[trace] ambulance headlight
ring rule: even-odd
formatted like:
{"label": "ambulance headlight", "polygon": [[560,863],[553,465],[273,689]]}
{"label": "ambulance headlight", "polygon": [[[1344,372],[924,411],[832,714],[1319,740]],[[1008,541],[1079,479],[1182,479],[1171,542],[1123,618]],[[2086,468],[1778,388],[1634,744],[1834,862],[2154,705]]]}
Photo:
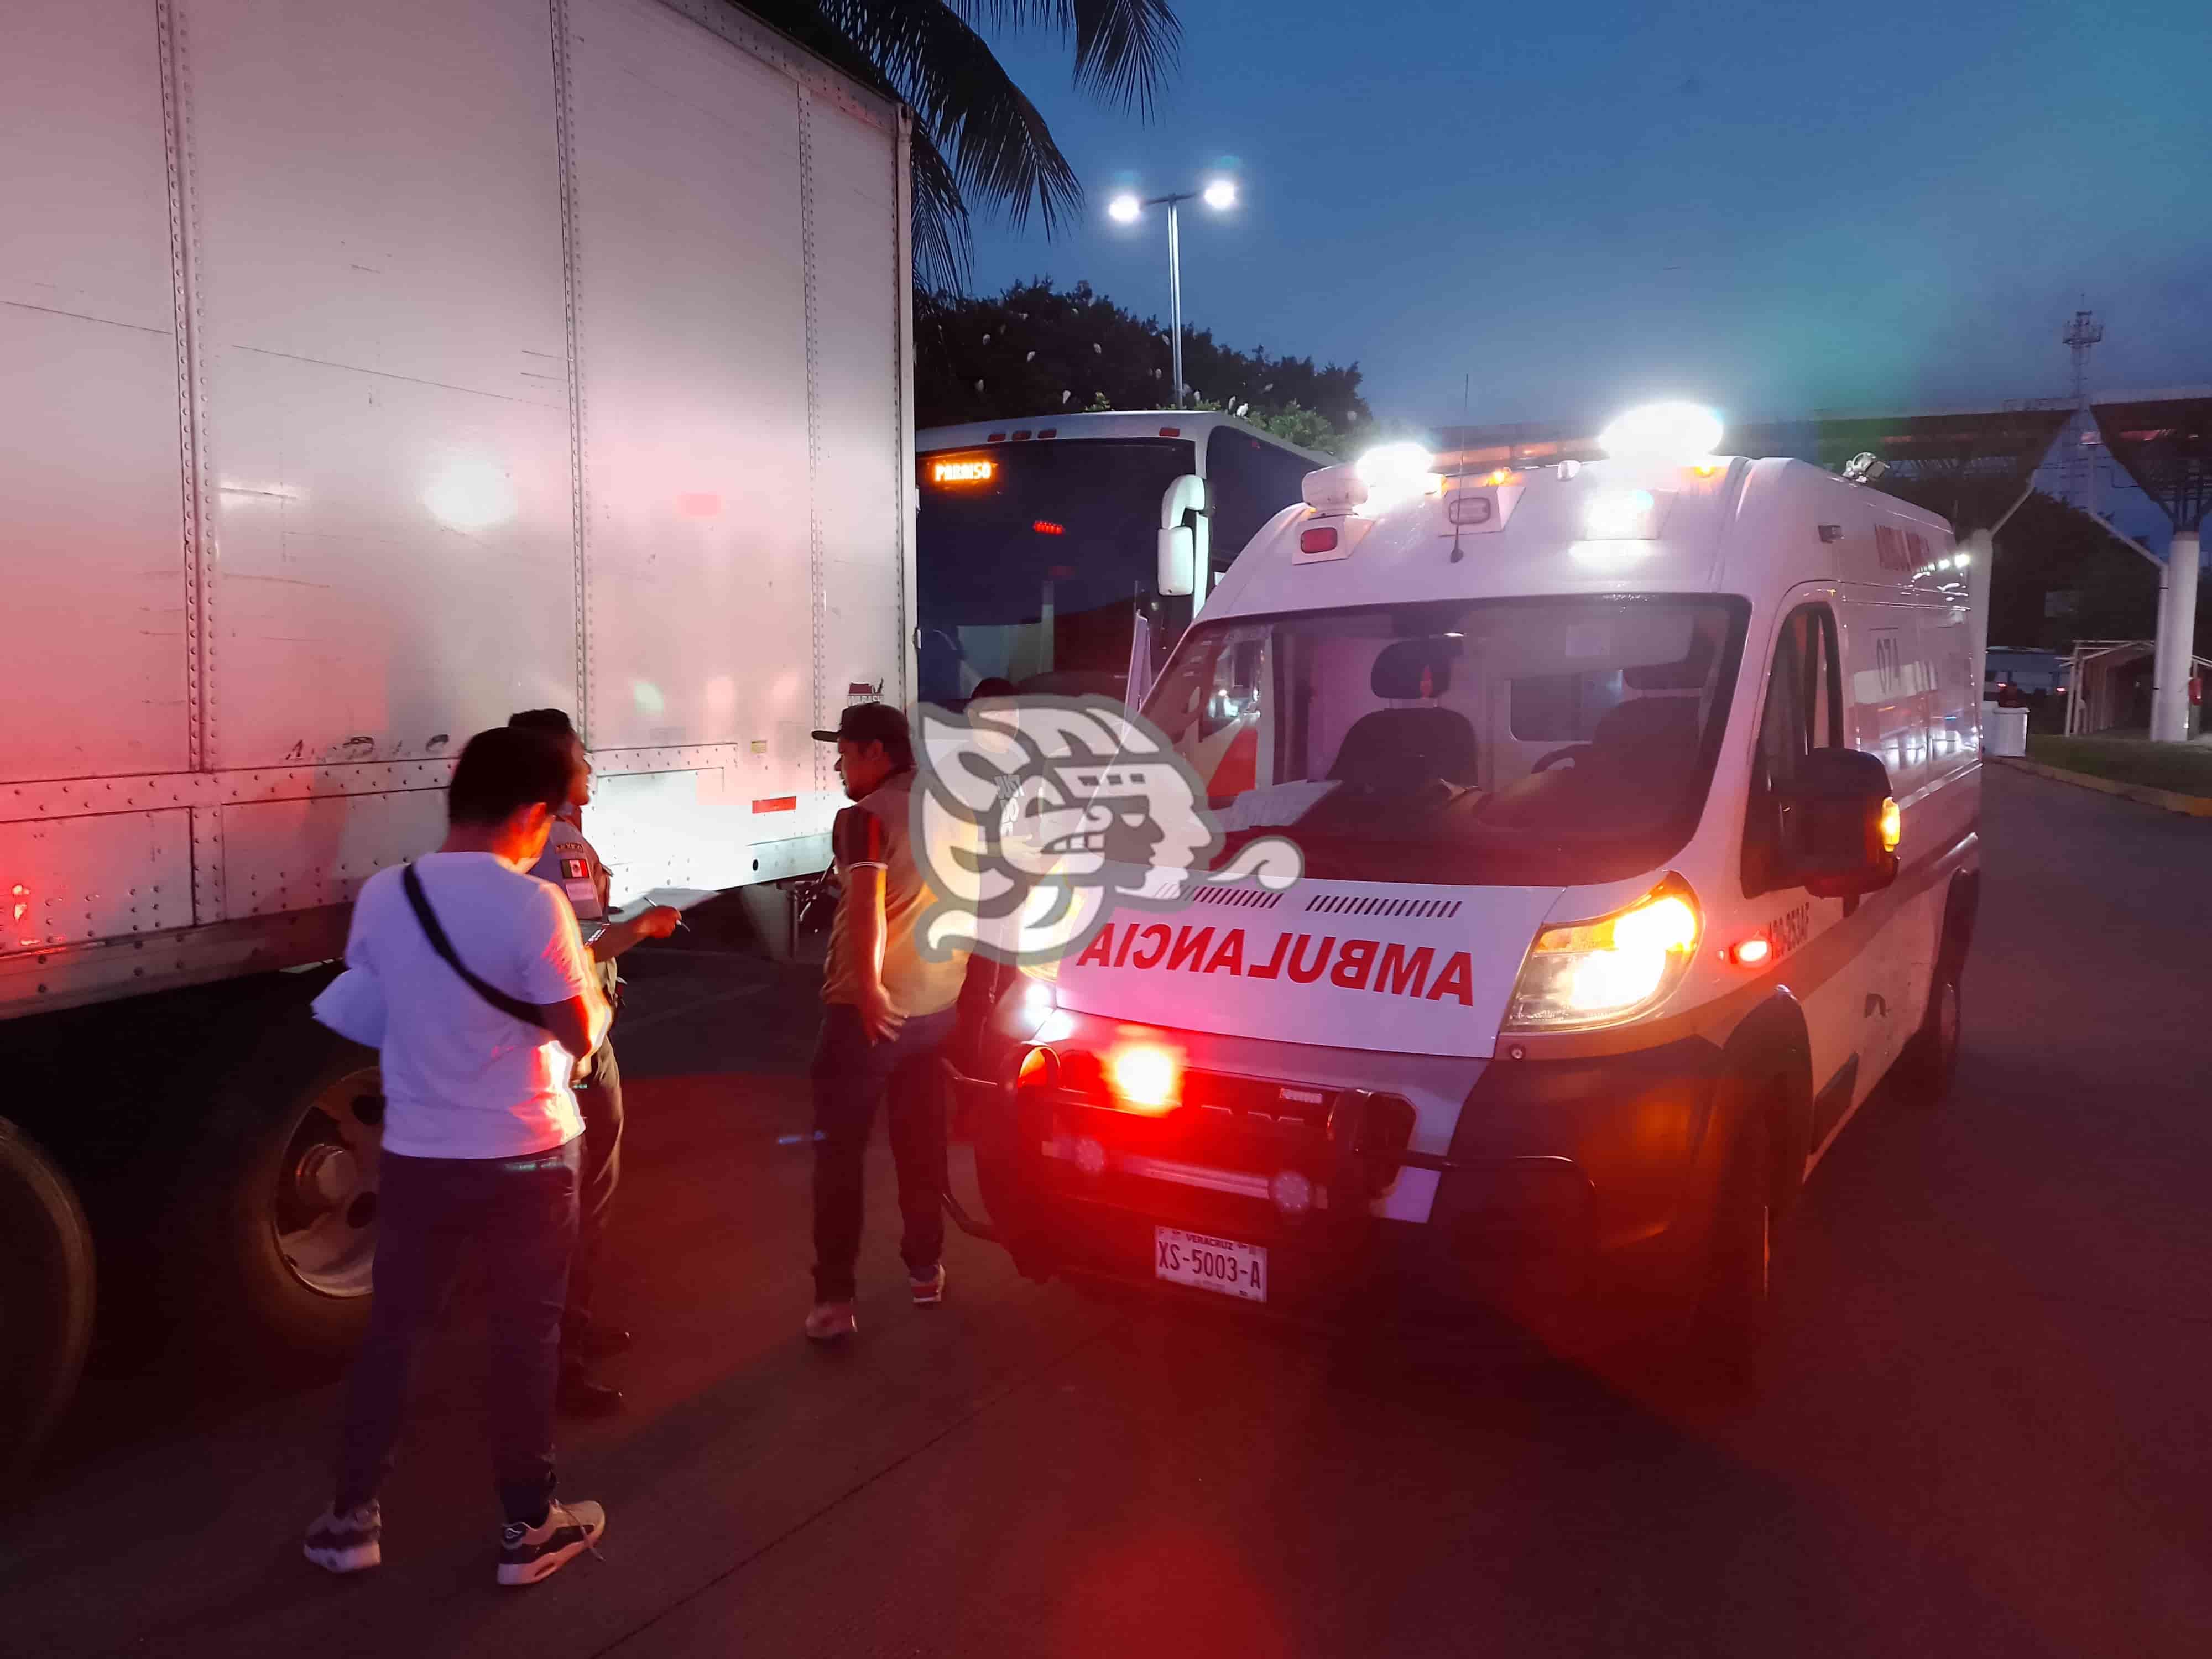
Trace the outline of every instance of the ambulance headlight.
{"label": "ambulance headlight", "polygon": [[1596,921],[1544,928],[1539,933],[1524,960],[1504,1024],[1510,1030],[1567,1030],[1616,1023],[1634,1017],[1662,1001],[1677,986],[1695,953],[1702,923],[1694,897],[1686,884],[1673,879],[1629,908]]}

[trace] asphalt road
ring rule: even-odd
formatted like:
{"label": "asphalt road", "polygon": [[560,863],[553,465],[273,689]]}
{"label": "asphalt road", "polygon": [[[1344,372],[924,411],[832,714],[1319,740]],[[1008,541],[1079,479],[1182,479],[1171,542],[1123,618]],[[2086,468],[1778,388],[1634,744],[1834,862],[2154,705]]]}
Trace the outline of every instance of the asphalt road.
{"label": "asphalt road", "polygon": [[322,1500],[336,1389],[259,1387],[153,1366],[95,1382],[61,1455],[0,1522],[0,1651],[207,1655],[2197,1655],[2212,1650],[2212,1065],[2208,1062],[2212,825],[2001,770],[1989,779],[1983,930],[1966,981],[1966,1052],[1955,1093],[1933,1114],[1878,1095],[1816,1172],[1781,1269],[1785,1301],[1757,1401],[1663,1404],[1634,1385],[1490,1352],[1322,1337],[1220,1317],[1128,1310],[1017,1279],[994,1250],[956,1237],[944,1309],[905,1306],[885,1168],[877,1170],[858,1342],[833,1356],[805,1346],[804,989],[754,963],[670,960],[641,994],[623,1042],[633,1125],[617,1277],[641,1345],[614,1367],[633,1409],[563,1439],[564,1489],[610,1506],[604,1553],[527,1592],[496,1589],[471,1321],[457,1316],[386,1499],[386,1566],[340,1583],[301,1561],[297,1533]]}

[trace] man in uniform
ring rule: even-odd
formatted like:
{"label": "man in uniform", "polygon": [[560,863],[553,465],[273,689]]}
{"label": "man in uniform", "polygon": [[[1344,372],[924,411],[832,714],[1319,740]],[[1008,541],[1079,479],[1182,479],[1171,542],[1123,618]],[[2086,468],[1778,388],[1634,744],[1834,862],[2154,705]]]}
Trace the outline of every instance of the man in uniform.
{"label": "man in uniform", "polygon": [[[580,1065],[574,1091],[584,1121],[583,1160],[579,1179],[579,1228],[568,1284],[558,1400],[562,1410],[573,1415],[605,1415],[621,1409],[623,1393],[591,1375],[591,1362],[625,1351],[633,1337],[621,1324],[595,1317],[592,1305],[606,1215],[618,1182],[623,1117],[619,1072],[610,1039]],[[666,939],[681,919],[672,907],[653,906],[626,921],[608,922],[609,880],[605,866],[580,830],[581,812],[590,800],[592,766],[568,714],[557,709],[536,709],[511,715],[509,726],[540,732],[567,745],[572,769],[568,805],[550,825],[543,855],[530,873],[562,891],[574,912],[610,1005],[619,1008],[618,957],[644,939]]]}
{"label": "man in uniform", "polygon": [[808,1338],[827,1343],[854,1331],[855,1267],[863,1220],[863,1160],[878,1100],[885,1101],[903,1221],[902,1250],[915,1305],[935,1305],[944,1296],[942,1182],[945,1165],[945,1121],[937,1053],[951,1030],[967,966],[966,952],[940,962],[922,956],[915,923],[933,901],[908,836],[915,763],[908,721],[891,706],[866,702],[846,708],[836,730],[814,732],[816,740],[836,744],[844,791],[855,805],[840,811],[833,829],[833,851],[842,886],[823,975],[824,1018],[811,1071],[815,1110],[815,1302],[804,1326]]}

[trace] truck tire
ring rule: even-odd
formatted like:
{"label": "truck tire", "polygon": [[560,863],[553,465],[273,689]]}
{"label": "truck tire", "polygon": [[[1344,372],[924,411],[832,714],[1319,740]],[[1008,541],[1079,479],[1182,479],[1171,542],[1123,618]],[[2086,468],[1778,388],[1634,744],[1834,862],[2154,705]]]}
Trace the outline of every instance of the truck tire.
{"label": "truck tire", "polygon": [[331,1358],[350,1352],[366,1324],[374,1255],[383,1102],[376,1055],[317,1026],[287,999],[262,1005],[258,1039],[239,1044],[205,1102],[204,1133],[188,1163],[167,1226],[167,1304],[190,1310],[212,1357]]}
{"label": "truck tire", "polygon": [[69,1402],[83,1365],[93,1328],[95,1302],[95,1269],[93,1241],[83,1212],[69,1182],[38,1148],[4,1119],[0,1119],[0,1473],[28,1466]]}

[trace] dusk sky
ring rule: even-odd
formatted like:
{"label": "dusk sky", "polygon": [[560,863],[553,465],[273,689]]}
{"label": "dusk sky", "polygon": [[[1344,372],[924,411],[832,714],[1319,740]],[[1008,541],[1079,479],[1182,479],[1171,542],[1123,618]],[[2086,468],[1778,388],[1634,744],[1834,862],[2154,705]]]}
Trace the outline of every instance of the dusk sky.
{"label": "dusk sky", "polygon": [[1139,313],[1168,313],[1164,223],[1115,227],[1102,210],[1125,175],[1153,191],[1192,186],[1219,157],[1237,158],[1247,200],[1228,216],[1187,208],[1183,237],[1185,317],[1232,344],[1359,362],[1377,416],[1424,422],[1457,418],[1467,375],[1477,422],[1592,416],[1650,393],[1693,395],[1740,416],[2063,394],[2069,365],[2057,336],[2077,304],[2096,309],[2109,331],[2094,361],[2092,388],[2157,388],[2212,381],[2212,18],[2202,0],[1919,3],[1630,3],[1600,0],[1537,10],[1416,3],[1186,3],[1182,70],[1156,123],[1106,113],[1068,89],[1066,52],[1007,46],[1000,55],[1045,114],[1091,194],[1089,218],[1058,240],[979,226],[975,288],[987,292],[1033,274],[1084,280]]}

